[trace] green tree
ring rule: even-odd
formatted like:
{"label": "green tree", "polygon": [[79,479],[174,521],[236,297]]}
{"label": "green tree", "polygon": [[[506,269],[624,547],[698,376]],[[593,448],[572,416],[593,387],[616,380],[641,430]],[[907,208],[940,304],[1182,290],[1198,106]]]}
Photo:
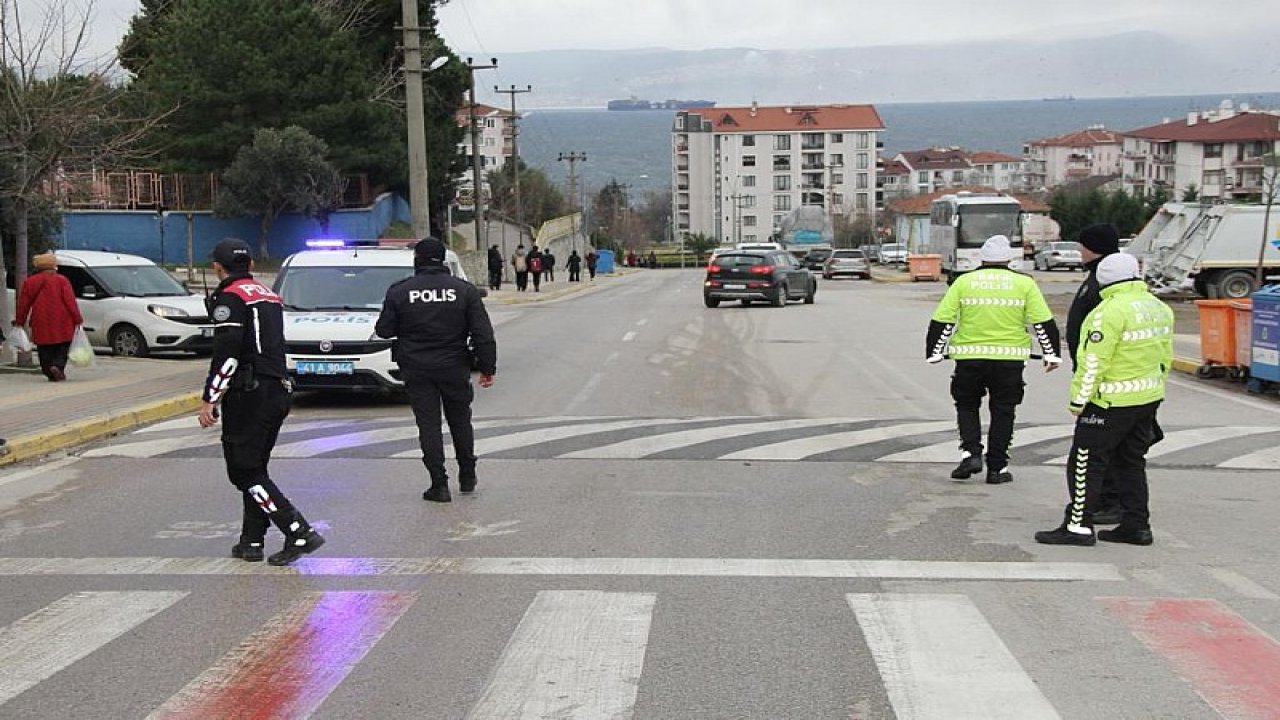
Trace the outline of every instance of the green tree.
{"label": "green tree", "polygon": [[700,263],[706,254],[719,245],[717,239],[705,233],[697,232],[699,233],[686,233],[684,236],[684,245],[686,249],[693,252]]}
{"label": "green tree", "polygon": [[1061,238],[1073,242],[1084,227],[1097,223],[1110,223],[1116,226],[1122,236],[1134,235],[1142,228],[1159,206],[1119,190],[1105,193],[1095,188],[1084,192],[1061,190],[1052,195],[1049,200],[1051,218],[1059,224]]}
{"label": "green tree", "polygon": [[542,170],[528,167],[521,159],[519,163],[520,211],[522,216],[518,218],[513,177],[509,165],[506,169],[490,171],[487,176],[491,196],[489,210],[513,220],[519,220],[527,225],[536,227],[545,221],[568,214],[568,205],[564,195]]}
{"label": "green tree", "polygon": [[1189,183],[1183,190],[1181,198],[1181,202],[1193,202],[1197,201],[1199,194],[1198,187],[1193,183]]}
{"label": "green tree", "polygon": [[292,126],[281,130],[263,129],[256,131],[252,145],[241,148],[235,160],[222,176],[216,211],[221,216],[260,217],[259,258],[269,258],[268,237],[271,226],[281,213],[294,212],[320,219],[322,225],[327,225],[327,216],[340,205],[343,187],[341,178],[336,168],[326,160],[326,144],[300,127]]}

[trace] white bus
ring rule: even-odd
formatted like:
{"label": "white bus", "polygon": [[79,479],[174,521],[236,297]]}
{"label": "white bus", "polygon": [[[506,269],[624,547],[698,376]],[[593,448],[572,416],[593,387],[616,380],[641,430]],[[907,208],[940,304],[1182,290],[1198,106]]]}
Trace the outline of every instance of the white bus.
{"label": "white bus", "polygon": [[941,266],[949,281],[957,275],[980,267],[979,251],[987,239],[994,235],[1004,235],[1010,238],[1014,259],[1010,267],[1017,270],[1030,270],[1030,264],[1024,257],[1021,223],[1022,208],[1017,199],[1003,194],[961,192],[942,196],[931,203],[929,243],[929,252],[941,255]]}

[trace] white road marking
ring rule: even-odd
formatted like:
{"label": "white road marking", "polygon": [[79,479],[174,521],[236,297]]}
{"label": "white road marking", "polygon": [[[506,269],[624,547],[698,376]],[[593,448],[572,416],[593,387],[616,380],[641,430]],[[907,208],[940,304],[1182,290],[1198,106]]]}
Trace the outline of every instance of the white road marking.
{"label": "white road marking", "polygon": [[281,458],[306,458],[333,452],[377,443],[398,441],[415,438],[419,435],[416,425],[409,425],[320,437],[276,446],[271,456]]}
{"label": "white road marking", "polygon": [[1280,470],[1280,443],[1248,454],[1237,457],[1219,464],[1218,468],[1235,469]]}
{"label": "white road marking", "polygon": [[[588,401],[604,378],[604,372],[594,372],[564,408],[569,412],[578,412],[580,407]],[[619,352],[615,351],[609,354],[600,366],[608,367],[621,356]]]}
{"label": "white road marking", "polygon": [[[185,434],[177,436],[134,442],[114,444],[89,450],[81,454],[84,457],[114,457],[147,458],[181,450],[218,445],[221,441],[221,432],[218,428],[200,429],[197,425],[195,434]],[[282,433],[301,432],[351,426],[353,421],[335,421],[329,420],[298,423],[284,426]]]}
{"label": "white road marking", "polygon": [[705,442],[779,430],[795,429],[843,423],[858,422],[858,419],[828,419],[799,419],[737,424],[664,433],[627,440],[612,444],[564,454],[557,457],[570,458],[616,459],[620,458],[635,459],[658,453],[677,449]]}
{"label": "white road marking", "polygon": [[625,333],[622,339],[622,342],[630,342],[639,334],[635,331],[629,331]]}
{"label": "white road marking", "polygon": [[276,575],[285,574],[355,576],[401,575],[518,575],[825,578],[860,578],[910,580],[1054,581],[1116,581],[1124,579],[1114,564],[1073,562],[970,562],[875,560],[688,558],[470,558],[463,557],[417,558],[344,558],[306,557],[287,569],[223,558],[118,557],[114,558],[0,558],[0,576],[117,575]]}
{"label": "white road marking", "polygon": [[[1193,448],[1234,438],[1265,433],[1277,432],[1277,427],[1220,426],[1174,431],[1167,433],[1162,441],[1149,449],[1146,456],[1148,460]],[[1061,456],[1046,462],[1045,464],[1065,465],[1068,461],[1068,456]],[[1220,465],[1218,467],[1234,467],[1227,464],[1241,460],[1237,458]]]}
{"label": "white road marking", "polygon": [[846,597],[863,631],[898,720],[1055,720],[1060,717],[987,621],[966,596],[955,594],[889,594],[850,594]]}
{"label": "white road marking", "polygon": [[[959,456],[958,439],[879,457],[875,462],[930,463],[958,462]],[[1012,447],[1021,447],[1041,442],[1071,437],[1074,432],[1074,425],[1050,425],[1016,429]]]}
{"label": "white road marking", "polygon": [[1242,596],[1247,598],[1265,600],[1278,600],[1280,596],[1242,574],[1226,568],[1216,567],[1206,567],[1205,571],[1224,585],[1234,590]]}
{"label": "white road marking", "polygon": [[638,320],[636,324],[638,326],[643,326],[647,324],[649,320],[647,318],[643,318],[643,319]]}
{"label": "white road marking", "polygon": [[480,455],[501,452],[517,448],[576,437],[611,431],[666,425],[676,425],[707,422],[713,420],[733,420],[742,418],[707,418],[702,418],[625,420],[546,428],[509,434],[488,438],[477,438],[476,443],[476,452]]}
{"label": "white road marking", "polygon": [[[500,420],[481,421],[473,423],[473,430],[494,428],[517,427],[545,423],[611,420],[615,418],[587,418],[572,416],[550,416]],[[419,448],[389,455],[393,459],[422,459],[422,453]],[[446,441],[445,448],[446,458],[453,459],[456,454],[451,444]],[[447,425],[443,425],[447,436]],[[415,433],[413,437],[417,437],[415,425]]]}
{"label": "white road marking", "polygon": [[720,460],[799,460],[810,456],[891,439],[896,439],[918,434],[944,431],[954,428],[954,422],[948,421],[897,424],[861,430],[830,434],[763,445],[721,456]]}
{"label": "white road marking", "polygon": [[610,593],[595,591],[539,591],[507,645],[484,692],[467,717],[471,720],[507,719],[512,720],[554,718],[558,720],[594,720],[598,718],[625,720],[633,715],[656,597],[650,593]]}
{"label": "white road marking", "polygon": [[39,463],[37,467],[21,470],[0,476],[0,486],[20,481],[30,477],[43,476],[47,474],[73,464],[79,461],[80,457],[67,457],[61,459]]}
{"label": "white road marking", "polygon": [[82,592],[70,594],[0,630],[0,705],[98,649],[169,607],[188,594],[180,591],[138,591],[134,592]]}

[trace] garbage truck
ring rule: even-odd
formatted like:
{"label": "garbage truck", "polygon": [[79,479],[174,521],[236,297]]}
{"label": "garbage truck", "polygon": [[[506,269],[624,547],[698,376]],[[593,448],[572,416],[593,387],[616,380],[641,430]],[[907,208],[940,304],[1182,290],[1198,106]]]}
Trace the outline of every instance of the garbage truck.
{"label": "garbage truck", "polygon": [[[1199,205],[1190,203],[1167,203],[1145,227],[1127,250],[1142,259],[1145,280],[1157,291],[1179,288],[1190,282],[1198,294],[1208,298],[1246,298],[1256,289],[1255,272],[1263,242],[1263,227],[1268,211],[1267,206],[1236,204]],[[1269,221],[1263,261],[1264,277],[1280,274],[1280,212]]]}

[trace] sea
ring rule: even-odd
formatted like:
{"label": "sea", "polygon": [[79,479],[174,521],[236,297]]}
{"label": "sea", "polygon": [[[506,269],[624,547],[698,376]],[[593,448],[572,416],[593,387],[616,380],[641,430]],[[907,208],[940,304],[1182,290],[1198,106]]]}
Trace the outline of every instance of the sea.
{"label": "sea", "polygon": [[[960,146],[970,151],[991,150],[1022,156],[1025,143],[1099,125],[1121,132],[1186,117],[1189,112],[1216,109],[1225,100],[1255,108],[1280,109],[1280,91],[1245,94],[1071,99],[1065,98],[970,102],[875,104],[887,129],[882,133],[883,157],[890,158],[898,152],[942,146]],[[637,201],[647,193],[670,190],[672,111],[609,111],[602,109],[540,109],[523,111],[518,148],[523,161],[546,172],[549,178],[567,190],[569,162],[557,160],[561,154],[586,153],[587,161],[575,163],[580,193],[589,196],[612,179],[625,185]]]}

